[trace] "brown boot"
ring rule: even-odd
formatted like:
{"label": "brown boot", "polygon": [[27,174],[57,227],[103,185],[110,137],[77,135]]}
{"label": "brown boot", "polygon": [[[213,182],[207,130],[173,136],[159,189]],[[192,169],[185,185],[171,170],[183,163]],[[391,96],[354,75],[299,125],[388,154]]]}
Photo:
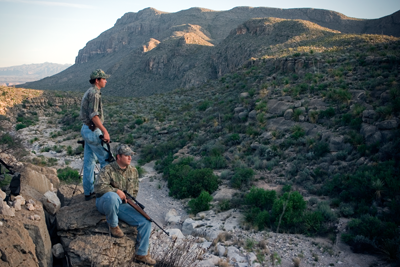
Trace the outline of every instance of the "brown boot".
{"label": "brown boot", "polygon": [[115,227],[111,227],[109,224],[109,228],[112,236],[117,238],[121,238],[125,235],[124,234],[121,229],[120,229],[118,225]]}
{"label": "brown boot", "polygon": [[157,262],[153,259],[152,259],[150,255],[135,255],[134,260],[136,261],[134,262],[143,263],[149,265],[155,265],[156,263]]}

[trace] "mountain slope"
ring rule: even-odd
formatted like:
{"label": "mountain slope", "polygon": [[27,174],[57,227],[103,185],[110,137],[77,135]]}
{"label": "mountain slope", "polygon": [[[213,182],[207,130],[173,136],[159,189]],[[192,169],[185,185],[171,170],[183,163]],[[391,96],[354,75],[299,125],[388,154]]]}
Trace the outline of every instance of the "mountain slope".
{"label": "mountain slope", "polygon": [[[224,41],[236,27],[253,18],[260,18],[273,17],[285,19],[299,19],[312,22],[326,28],[346,33],[382,33],[382,27],[391,34],[399,36],[400,32],[398,25],[399,12],[381,19],[373,20],[365,20],[346,17],[342,14],[333,11],[313,9],[288,9],[237,7],[231,10],[218,12],[206,9],[194,8],[174,13],[167,13],[148,8],[136,13],[127,13],[117,21],[114,27],[104,32],[97,38],[88,42],[86,46],[79,51],[75,65],[60,74],[36,82],[24,84],[24,87],[46,89],[83,91],[90,86],[87,81],[92,69],[101,68],[112,75],[103,94],[127,96],[140,96],[169,91],[179,87],[187,88],[201,84],[210,79],[215,78],[220,64],[215,65],[211,58],[220,58],[215,53],[223,51]],[[238,59],[229,58],[228,60],[237,60],[235,66],[239,66],[251,57],[251,52],[243,55]],[[241,45],[246,46],[247,39],[243,39]]]}

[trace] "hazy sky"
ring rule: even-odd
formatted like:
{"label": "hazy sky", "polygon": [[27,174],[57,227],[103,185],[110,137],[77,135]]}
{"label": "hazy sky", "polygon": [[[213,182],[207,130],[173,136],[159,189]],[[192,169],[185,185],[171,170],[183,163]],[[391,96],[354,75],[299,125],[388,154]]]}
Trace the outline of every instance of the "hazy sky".
{"label": "hazy sky", "polygon": [[164,1],[158,0],[148,1],[126,0],[21,0],[0,0],[0,67],[5,67],[26,64],[49,62],[63,64],[68,63],[73,64],[78,53],[87,43],[115,24],[116,20],[128,12],[137,12],[148,7],[152,7],[158,10],[168,12],[175,12],[193,7],[202,7],[214,10],[228,10],[238,6],[289,8],[315,8],[332,10],[342,13],[347,16],[359,18],[379,18],[394,13],[400,9],[400,0],[317,0],[305,0],[301,1],[287,0],[274,1],[248,0],[244,1],[234,0],[212,0],[180,0]]}

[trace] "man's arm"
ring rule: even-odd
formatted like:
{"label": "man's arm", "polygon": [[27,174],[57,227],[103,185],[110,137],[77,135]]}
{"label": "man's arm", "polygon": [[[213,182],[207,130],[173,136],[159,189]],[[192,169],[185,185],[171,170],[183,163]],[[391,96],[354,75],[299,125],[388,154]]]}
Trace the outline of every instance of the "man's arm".
{"label": "man's arm", "polygon": [[93,117],[92,120],[96,127],[100,129],[102,132],[104,137],[103,138],[104,141],[108,143],[110,141],[110,137],[108,132],[102,123],[99,117],[97,116],[99,115],[97,115]]}
{"label": "man's arm", "polygon": [[99,175],[96,180],[94,186],[94,190],[96,193],[96,197],[100,197],[106,193],[109,192],[117,192],[119,189],[111,185],[112,181],[111,176],[111,172],[107,166],[100,170]]}

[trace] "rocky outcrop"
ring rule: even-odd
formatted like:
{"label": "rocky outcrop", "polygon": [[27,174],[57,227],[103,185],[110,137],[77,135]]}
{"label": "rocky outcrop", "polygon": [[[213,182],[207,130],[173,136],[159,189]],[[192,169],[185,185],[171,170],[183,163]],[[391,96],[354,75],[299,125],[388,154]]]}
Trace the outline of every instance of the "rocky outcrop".
{"label": "rocky outcrop", "polygon": [[120,221],[120,226],[125,235],[123,238],[115,238],[110,236],[108,226],[104,216],[99,213],[95,206],[95,200],[88,202],[81,202],[61,208],[57,214],[57,224],[58,234],[61,239],[61,243],[65,250],[65,254],[72,266],[109,266],[111,265],[124,266],[132,261],[132,257],[134,254],[137,231],[135,227],[132,227]]}

